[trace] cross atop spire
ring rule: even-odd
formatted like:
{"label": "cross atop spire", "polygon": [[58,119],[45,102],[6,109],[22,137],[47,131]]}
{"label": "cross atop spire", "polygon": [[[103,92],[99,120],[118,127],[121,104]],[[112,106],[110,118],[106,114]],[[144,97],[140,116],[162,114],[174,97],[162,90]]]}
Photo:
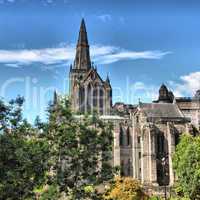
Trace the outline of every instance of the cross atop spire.
{"label": "cross atop spire", "polygon": [[74,63],[74,69],[80,69],[89,70],[91,67],[91,62],[90,58],[89,47],[87,35],[86,27],[84,19],[82,19],[79,34],[78,41],[76,49],[76,55]]}

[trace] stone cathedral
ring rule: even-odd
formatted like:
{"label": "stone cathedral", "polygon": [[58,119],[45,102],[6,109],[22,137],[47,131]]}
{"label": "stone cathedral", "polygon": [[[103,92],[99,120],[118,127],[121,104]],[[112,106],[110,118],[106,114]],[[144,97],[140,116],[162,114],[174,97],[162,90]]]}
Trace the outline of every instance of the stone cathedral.
{"label": "stone cathedral", "polygon": [[79,35],[78,41],[76,49],[76,54],[73,66],[70,67],[70,93],[72,104],[73,109],[78,112],[83,113],[89,113],[95,110],[99,113],[103,115],[109,115],[111,111],[112,101],[112,90],[108,76],[105,81],[101,78],[97,71],[97,70],[91,62],[90,57],[89,47],[86,29],[84,20],[82,20]]}
{"label": "stone cathedral", "polygon": [[[198,134],[200,125],[200,90],[197,91],[194,97],[187,98],[183,97],[176,98],[163,83],[158,93],[158,100],[148,103],[139,102],[139,105],[129,105],[122,103],[116,103],[112,106],[112,88],[108,76],[104,81],[99,74],[97,69],[91,61],[90,56],[88,39],[84,20],[82,20],[79,33],[74,63],[70,67],[69,77],[70,79],[70,96],[72,103],[72,109],[79,114],[86,113],[90,113],[94,111],[98,112],[103,120],[112,121],[114,125],[113,135],[114,133],[113,160],[113,166],[120,166],[121,171],[121,175],[134,177],[140,181],[145,186],[158,188],[165,185],[172,186],[176,178],[172,166],[172,155],[179,140],[179,136],[183,133]],[[163,165],[163,160],[166,164]]]}

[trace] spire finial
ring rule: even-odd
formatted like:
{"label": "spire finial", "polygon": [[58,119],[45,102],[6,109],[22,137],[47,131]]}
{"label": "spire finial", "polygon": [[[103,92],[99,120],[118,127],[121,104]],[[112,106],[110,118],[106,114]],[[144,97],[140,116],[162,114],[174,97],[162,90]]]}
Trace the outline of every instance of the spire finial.
{"label": "spire finial", "polygon": [[106,81],[108,83],[110,83],[109,74],[107,72],[107,76]]}
{"label": "spire finial", "polygon": [[83,18],[82,16],[81,23],[81,24],[85,24],[84,16]]}

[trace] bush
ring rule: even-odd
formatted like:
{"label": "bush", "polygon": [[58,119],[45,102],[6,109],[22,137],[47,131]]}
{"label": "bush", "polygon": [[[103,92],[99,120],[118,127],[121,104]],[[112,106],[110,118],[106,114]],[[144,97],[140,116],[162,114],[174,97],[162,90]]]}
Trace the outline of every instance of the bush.
{"label": "bush", "polygon": [[112,199],[119,200],[146,200],[148,199],[147,195],[145,195],[139,182],[130,177],[123,178],[121,177],[116,177],[114,181],[109,188],[104,196],[104,199],[107,200],[114,200]]}

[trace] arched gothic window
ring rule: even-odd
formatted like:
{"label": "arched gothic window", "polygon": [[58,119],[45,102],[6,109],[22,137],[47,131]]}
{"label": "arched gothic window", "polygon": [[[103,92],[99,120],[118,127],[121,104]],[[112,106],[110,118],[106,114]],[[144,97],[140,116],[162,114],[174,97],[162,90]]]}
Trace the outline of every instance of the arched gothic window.
{"label": "arched gothic window", "polygon": [[85,91],[84,87],[80,87],[79,90],[79,104],[80,112],[84,112],[85,100]]}
{"label": "arched gothic window", "polygon": [[96,84],[94,85],[93,94],[93,107],[96,108],[97,108],[98,92],[98,85]]}
{"label": "arched gothic window", "polygon": [[119,136],[120,146],[123,146],[123,130],[121,126],[120,127],[120,131]]}
{"label": "arched gothic window", "polygon": [[131,145],[130,144],[130,131],[128,126],[126,134],[127,140],[127,146]]}
{"label": "arched gothic window", "polygon": [[175,136],[174,140],[175,138],[175,146],[178,145],[179,141],[179,135],[178,131],[175,131],[174,138]]}
{"label": "arched gothic window", "polygon": [[104,93],[103,88],[100,88],[99,102],[100,113],[103,114],[104,106]]}
{"label": "arched gothic window", "polygon": [[110,106],[112,106],[112,89],[109,89],[109,98],[108,98],[110,102]]}
{"label": "arched gothic window", "polygon": [[91,97],[92,93],[92,91],[91,93],[92,89],[91,85],[89,82],[87,89],[87,111],[90,112],[91,111],[92,101],[91,102],[92,99],[92,95]]}
{"label": "arched gothic window", "polygon": [[162,133],[158,133],[157,136],[157,157],[159,157],[163,155],[165,150],[164,147],[165,141],[164,134]]}

